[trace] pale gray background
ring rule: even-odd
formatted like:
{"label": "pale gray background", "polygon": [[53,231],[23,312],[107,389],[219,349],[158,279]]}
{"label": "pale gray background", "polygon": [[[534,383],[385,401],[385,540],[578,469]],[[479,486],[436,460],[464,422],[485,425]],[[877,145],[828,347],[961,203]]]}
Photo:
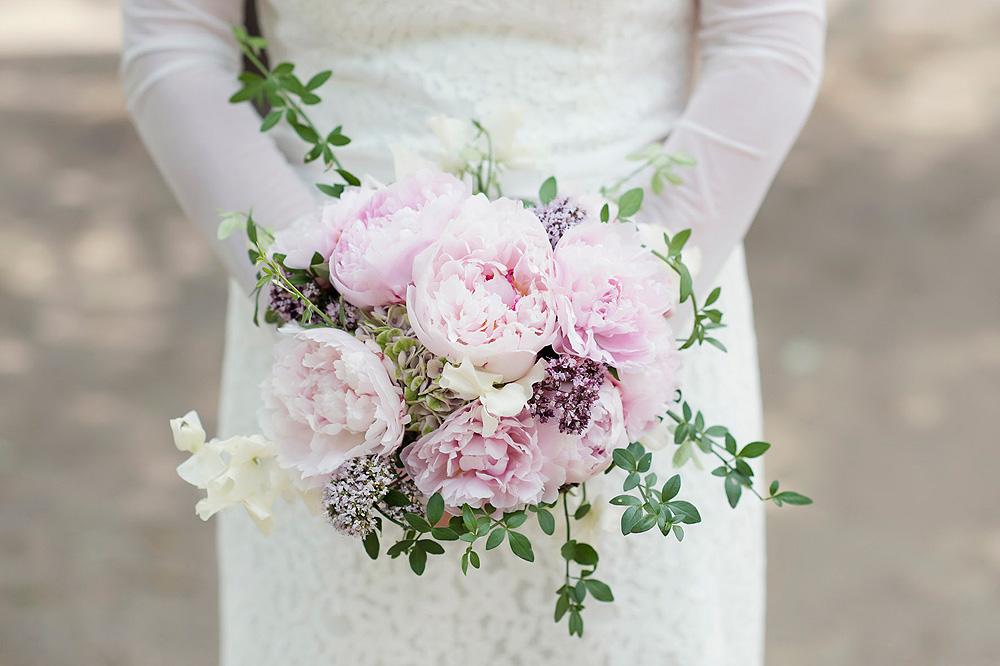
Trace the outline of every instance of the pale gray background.
{"label": "pale gray background", "polygon": [[[747,243],[757,310],[769,438],[776,443],[769,471],[817,499],[814,508],[770,511],[769,665],[776,666],[909,665],[986,666],[1000,664],[1000,527],[996,428],[1000,390],[1000,4],[993,0],[841,0],[832,2],[828,71],[816,113],[768,199]],[[178,480],[166,420],[195,406],[214,427],[224,290],[222,276],[206,245],[179,213],[126,118],[116,78],[117,15],[112,0],[2,0],[0,12],[0,666],[213,664],[216,624],[213,530],[192,515],[196,493]]]}

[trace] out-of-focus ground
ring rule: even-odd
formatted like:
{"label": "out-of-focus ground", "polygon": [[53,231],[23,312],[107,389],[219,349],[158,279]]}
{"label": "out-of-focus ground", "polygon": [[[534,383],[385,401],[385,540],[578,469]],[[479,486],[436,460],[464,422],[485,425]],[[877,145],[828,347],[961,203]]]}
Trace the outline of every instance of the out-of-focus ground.
{"label": "out-of-focus ground", "polygon": [[[987,666],[1000,664],[1000,466],[997,461],[1000,382],[1000,5],[994,0],[841,0],[832,3],[827,77],[816,111],[763,209],[747,243],[757,312],[769,437],[777,443],[768,470],[818,500],[813,508],[775,510],[770,513],[769,664],[775,666],[907,665]],[[166,419],[196,407],[212,431],[221,344],[223,280],[206,244],[182,218],[126,118],[116,79],[117,5],[110,0],[3,0],[0,17],[0,666],[211,664],[215,661],[216,617],[213,529],[198,524],[191,510],[197,496],[176,478]]]}

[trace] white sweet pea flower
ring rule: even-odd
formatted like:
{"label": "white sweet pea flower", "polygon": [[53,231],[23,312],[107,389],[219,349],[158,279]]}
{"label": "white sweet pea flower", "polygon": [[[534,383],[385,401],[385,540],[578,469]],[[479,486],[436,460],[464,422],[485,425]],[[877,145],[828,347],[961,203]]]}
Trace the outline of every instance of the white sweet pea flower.
{"label": "white sweet pea flower", "polygon": [[496,387],[503,379],[502,375],[480,370],[466,356],[458,367],[446,362],[440,380],[441,386],[454,392],[462,398],[470,401],[478,399],[483,404],[483,435],[490,438],[496,431],[500,417],[512,417],[521,413],[532,395],[533,385],[543,379],[545,372],[545,361],[539,360],[521,379]]}
{"label": "white sweet pea flower", "polygon": [[320,490],[303,490],[301,478],[297,473],[280,467],[276,460],[277,446],[261,436],[238,436],[223,440],[205,441],[205,434],[197,414],[190,412],[182,418],[171,420],[175,444],[179,450],[191,452],[191,457],[177,468],[179,476],[187,482],[208,492],[196,505],[196,512],[203,521],[224,509],[241,504],[264,535],[268,535],[273,527],[273,504],[280,497],[291,504],[298,495],[314,514],[320,511]]}
{"label": "white sweet pea flower", "polygon": [[393,155],[395,175],[397,182],[416,172],[426,169],[431,170],[436,170],[434,164],[420,156],[416,151],[409,147],[401,144],[393,144],[389,146]]}
{"label": "white sweet pea flower", "polygon": [[205,489],[208,483],[224,471],[226,467],[215,447],[206,442],[206,435],[196,411],[191,411],[184,416],[170,421],[175,444],[179,450],[191,453],[190,457],[177,468],[177,473],[184,481],[201,489]]}
{"label": "white sweet pea flower", "polygon": [[443,151],[439,158],[440,165],[443,170],[450,173],[458,173],[464,169],[468,161],[463,155],[467,146],[473,142],[477,131],[473,123],[442,115],[429,117],[426,123],[442,144]]}
{"label": "white sweet pea flower", "polygon": [[427,124],[441,142],[443,150],[438,159],[442,170],[456,174],[463,172],[471,162],[475,162],[491,147],[494,160],[498,166],[515,171],[525,171],[538,169],[544,160],[544,155],[537,145],[532,143],[518,143],[516,139],[522,123],[524,109],[518,105],[505,104],[491,107],[479,106],[476,113],[481,125],[490,135],[491,145],[487,146],[485,140],[481,139],[477,142],[478,129],[469,121],[445,116],[434,116],[427,119]]}
{"label": "white sweet pea flower", "polygon": [[596,494],[588,498],[591,508],[583,518],[574,522],[572,530],[579,541],[593,545],[598,544],[604,535],[617,531],[620,521],[620,513],[609,503],[608,498],[600,494]]}
{"label": "white sweet pea flower", "polygon": [[647,449],[651,451],[658,451],[674,444],[673,427],[668,425],[666,421],[661,420],[655,425],[642,435],[640,443]]}

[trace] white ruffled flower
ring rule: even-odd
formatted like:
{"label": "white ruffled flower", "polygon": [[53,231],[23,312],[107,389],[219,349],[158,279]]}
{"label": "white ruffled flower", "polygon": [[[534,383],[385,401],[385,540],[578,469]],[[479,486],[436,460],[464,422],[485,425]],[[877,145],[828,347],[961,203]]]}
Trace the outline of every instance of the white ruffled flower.
{"label": "white ruffled flower", "polygon": [[264,535],[268,535],[273,527],[273,504],[280,497],[291,504],[299,496],[314,514],[320,512],[320,492],[316,490],[302,490],[300,477],[294,472],[281,468],[276,461],[277,448],[273,443],[260,436],[238,436],[223,440],[205,441],[206,435],[196,412],[192,411],[180,418],[170,421],[175,443],[179,450],[192,453],[191,457],[177,468],[178,475],[187,482],[208,492],[196,505],[196,512],[203,521],[222,510],[237,505],[242,505]]}
{"label": "white ruffled flower", "polygon": [[480,370],[466,356],[458,367],[446,362],[439,381],[442,387],[454,392],[462,398],[470,401],[478,399],[483,404],[483,436],[490,437],[495,433],[500,417],[514,417],[523,411],[532,395],[532,387],[545,377],[545,361],[538,361],[521,379],[499,386],[495,386],[503,380],[502,375]]}

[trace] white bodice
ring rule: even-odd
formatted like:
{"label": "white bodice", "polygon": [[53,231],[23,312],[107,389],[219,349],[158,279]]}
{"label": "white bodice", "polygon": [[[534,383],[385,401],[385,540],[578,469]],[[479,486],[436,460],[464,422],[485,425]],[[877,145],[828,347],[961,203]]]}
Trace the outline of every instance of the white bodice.
{"label": "white bodice", "polygon": [[[502,105],[516,105],[527,111],[518,138],[542,148],[559,180],[594,187],[626,168],[625,156],[665,137],[684,107],[690,68],[693,0],[633,0],[627,4],[597,0],[508,0],[501,3],[446,0],[339,2],[312,0],[264,0],[259,8],[262,30],[269,42],[272,65],[286,60],[295,63],[302,79],[327,68],[333,77],[318,91],[324,102],[308,111],[323,131],[341,124],[354,142],[338,152],[346,166],[386,180],[392,143],[404,143],[428,155],[435,151],[435,141],[424,121],[435,114],[467,119]],[[294,162],[305,152],[287,127],[278,143]]]}

